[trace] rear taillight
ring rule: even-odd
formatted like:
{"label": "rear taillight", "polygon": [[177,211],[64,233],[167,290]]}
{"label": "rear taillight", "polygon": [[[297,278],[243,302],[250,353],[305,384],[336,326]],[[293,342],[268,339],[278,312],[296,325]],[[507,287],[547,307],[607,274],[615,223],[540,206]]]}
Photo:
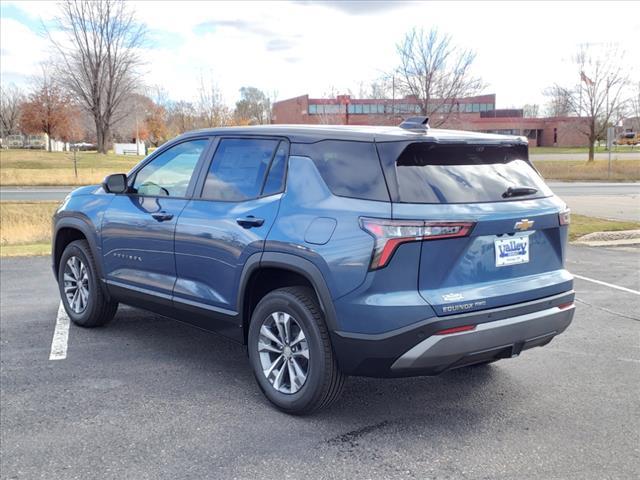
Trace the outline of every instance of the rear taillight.
{"label": "rear taillight", "polygon": [[370,269],[373,270],[381,268],[387,265],[399,245],[403,243],[418,241],[462,237],[469,235],[475,223],[473,222],[437,221],[391,220],[362,217],[360,219],[361,228],[373,236],[375,241]]}
{"label": "rear taillight", "polygon": [[560,212],[559,213],[559,221],[560,225],[569,225],[570,223],[570,210],[571,209],[567,208],[566,209]]}

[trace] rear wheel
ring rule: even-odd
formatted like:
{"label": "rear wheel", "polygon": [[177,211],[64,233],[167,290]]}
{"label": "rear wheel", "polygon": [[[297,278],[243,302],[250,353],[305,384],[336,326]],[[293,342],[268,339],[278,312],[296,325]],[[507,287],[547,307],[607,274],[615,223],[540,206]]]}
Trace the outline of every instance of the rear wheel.
{"label": "rear wheel", "polygon": [[249,330],[248,346],[250,361],[258,384],[265,395],[277,408],[288,413],[297,414],[307,414],[330,405],[339,397],[344,383],[344,376],[339,370],[331,345],[328,332],[313,290],[305,287],[288,287],[269,292],[259,303],[253,313]]}
{"label": "rear wheel", "polygon": [[61,257],[58,270],[58,284],[63,305],[69,317],[75,324],[85,327],[94,327],[103,325],[109,322],[115,314],[119,304],[107,299],[99,284],[99,280],[97,276],[94,257],[86,240],[77,240],[69,244],[65,249]]}

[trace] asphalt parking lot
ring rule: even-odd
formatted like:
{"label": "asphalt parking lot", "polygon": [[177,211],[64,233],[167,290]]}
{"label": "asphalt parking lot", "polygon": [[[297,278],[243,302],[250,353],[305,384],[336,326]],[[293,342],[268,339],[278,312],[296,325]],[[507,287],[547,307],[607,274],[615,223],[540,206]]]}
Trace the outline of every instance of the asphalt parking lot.
{"label": "asphalt parking lot", "polygon": [[537,479],[638,478],[640,459],[640,249],[602,249],[570,247],[568,266],[573,273],[607,284],[576,278],[577,312],[570,329],[547,346],[525,352],[519,358],[484,367],[453,371],[438,377],[385,380],[349,378],[343,398],[332,408],[310,417],[290,417],[271,408],[254,383],[243,347],[216,336],[139,310],[121,308],[114,322],[105,328],[88,330],[70,326],[66,359],[49,360],[59,301],[48,258],[1,260],[0,379],[1,477],[6,479],[173,478],[220,478],[477,479],[524,478]]}

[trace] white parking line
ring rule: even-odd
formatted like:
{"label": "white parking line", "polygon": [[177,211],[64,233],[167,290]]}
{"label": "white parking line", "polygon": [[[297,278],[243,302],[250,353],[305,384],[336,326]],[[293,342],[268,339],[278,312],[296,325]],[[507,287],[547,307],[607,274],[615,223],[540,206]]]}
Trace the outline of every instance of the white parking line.
{"label": "white parking line", "polygon": [[63,306],[62,302],[60,302],[56,320],[56,324],[52,341],[49,360],[61,360],[66,359],[67,353],[68,337],[70,320]]}
{"label": "white parking line", "polygon": [[598,284],[630,293],[637,295],[640,295],[640,291],[634,290],[624,287],[612,284],[598,280],[590,278],[575,274],[573,274],[574,277],[583,280]]}

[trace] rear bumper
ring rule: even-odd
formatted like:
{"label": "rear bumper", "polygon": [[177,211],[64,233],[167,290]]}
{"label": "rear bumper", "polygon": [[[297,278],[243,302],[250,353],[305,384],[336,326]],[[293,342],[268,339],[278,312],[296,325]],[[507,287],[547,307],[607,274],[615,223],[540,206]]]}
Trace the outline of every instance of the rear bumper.
{"label": "rear bumper", "polygon": [[554,307],[536,312],[477,325],[475,330],[445,335],[433,335],[402,354],[391,366],[391,371],[404,372],[441,371],[475,363],[516,356],[523,350],[549,343],[553,337],[564,331],[572,321],[575,308],[572,304],[569,308]]}
{"label": "rear bumper", "polygon": [[[567,328],[572,321],[575,309],[573,305],[574,291],[530,302],[473,313],[428,319],[409,329],[403,329],[379,335],[350,334],[342,332],[334,332],[333,337],[334,348],[341,368],[346,374],[380,377],[435,375],[450,369],[501,358],[508,358],[519,355],[521,351],[546,344]],[[435,333],[443,330],[467,325],[476,325],[473,330],[443,335]]]}

